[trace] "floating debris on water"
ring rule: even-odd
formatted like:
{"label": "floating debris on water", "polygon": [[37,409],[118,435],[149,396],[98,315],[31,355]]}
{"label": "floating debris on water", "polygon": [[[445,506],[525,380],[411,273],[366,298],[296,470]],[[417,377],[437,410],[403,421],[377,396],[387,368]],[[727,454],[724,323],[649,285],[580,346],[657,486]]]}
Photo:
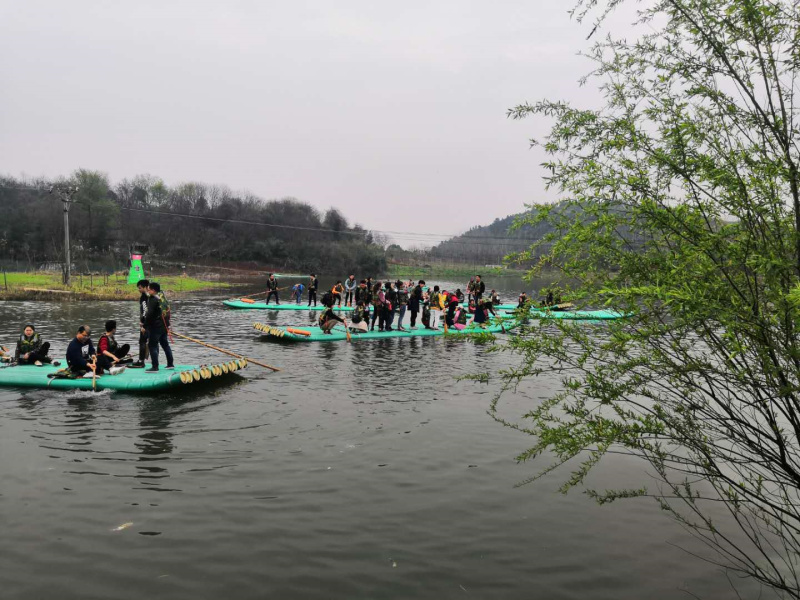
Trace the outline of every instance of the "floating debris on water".
{"label": "floating debris on water", "polygon": [[110,530],[114,532],[119,531],[120,531],[124,530],[130,527],[135,523],[132,522],[126,522]]}

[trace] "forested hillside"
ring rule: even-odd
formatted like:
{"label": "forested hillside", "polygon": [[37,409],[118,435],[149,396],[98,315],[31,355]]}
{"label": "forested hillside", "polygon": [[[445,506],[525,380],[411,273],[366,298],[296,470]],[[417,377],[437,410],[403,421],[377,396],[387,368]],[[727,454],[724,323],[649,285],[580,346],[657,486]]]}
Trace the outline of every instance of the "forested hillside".
{"label": "forested hillside", "polygon": [[534,226],[526,225],[513,231],[509,231],[515,220],[525,213],[521,213],[497,219],[489,225],[474,227],[462,235],[450,239],[439,244],[431,249],[430,255],[436,259],[477,264],[501,264],[506,255],[528,249],[533,242],[540,239],[552,231],[552,227],[546,222],[539,223]]}
{"label": "forested hillside", "polygon": [[[169,187],[158,177],[140,176],[113,185],[103,173],[80,170],[60,184],[79,186],[70,213],[70,227],[73,262],[103,260],[113,256],[118,260],[126,260],[128,245],[135,242],[150,245],[150,255],[160,259],[204,263],[256,261],[265,268],[306,272],[358,272],[381,273],[385,268],[384,249],[375,243],[371,234],[358,225],[350,225],[345,217],[334,208],[322,213],[310,205],[292,198],[266,201],[253,195],[235,193],[226,187],[189,183]],[[35,268],[43,263],[63,261],[63,206],[56,194],[49,193],[50,181],[22,182],[10,177],[0,177],[0,204],[3,208],[3,218],[0,224],[0,258],[20,262]]]}

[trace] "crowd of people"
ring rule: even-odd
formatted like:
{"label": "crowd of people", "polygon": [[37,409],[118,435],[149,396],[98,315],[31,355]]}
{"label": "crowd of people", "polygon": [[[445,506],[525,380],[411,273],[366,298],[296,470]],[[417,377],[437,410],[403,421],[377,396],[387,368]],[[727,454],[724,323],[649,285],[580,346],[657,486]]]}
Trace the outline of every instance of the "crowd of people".
{"label": "crowd of people", "polygon": [[[319,298],[319,302],[325,307],[319,317],[319,327],[327,334],[340,323],[355,333],[378,330],[385,331],[416,329],[418,320],[425,329],[437,329],[442,322],[448,327],[462,329],[472,321],[479,324],[485,323],[491,315],[496,315],[494,307],[501,302],[495,290],[486,295],[486,287],[480,275],[474,276],[467,285],[466,297],[460,288],[453,290],[442,289],[436,284],[430,289],[424,280],[419,280],[416,284],[412,281],[373,281],[372,277],[357,281],[355,275],[351,275],[343,282],[339,280]],[[296,282],[291,288],[291,300],[296,304],[302,304],[303,291],[307,288],[307,306],[317,306],[320,281],[315,274],[311,274],[307,286]],[[280,303],[279,292],[287,288],[281,288],[274,274],[270,274],[266,287],[266,305],[274,298],[276,304]],[[353,307],[351,322],[335,313],[335,308]],[[409,318],[408,329],[403,325],[407,314]]]}
{"label": "crowd of people", "polygon": [[[171,310],[170,305],[159,283],[141,279],[136,285],[140,293],[139,304],[139,337],[138,360],[130,357],[130,344],[119,344],[116,339],[117,324],[115,320],[105,321],[104,332],[99,338],[96,348],[91,338],[91,328],[87,325],[80,325],[77,329],[75,336],[68,344],[65,357],[67,373],[71,376],[98,376],[107,372],[114,375],[127,368],[145,368],[148,355],[150,359],[150,366],[144,372],[159,373],[159,347],[163,349],[167,363],[165,369],[174,369],[174,360],[169,341]],[[51,344],[43,340],[33,324],[26,324],[18,339],[13,356],[3,349],[0,358],[6,363],[41,366],[50,363],[58,367],[62,363],[49,355]]]}

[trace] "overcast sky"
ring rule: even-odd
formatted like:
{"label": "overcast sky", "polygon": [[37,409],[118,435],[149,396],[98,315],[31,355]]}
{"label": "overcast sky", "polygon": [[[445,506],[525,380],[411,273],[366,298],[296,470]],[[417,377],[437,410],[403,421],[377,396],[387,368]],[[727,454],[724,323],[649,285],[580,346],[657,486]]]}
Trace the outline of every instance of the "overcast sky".
{"label": "overcast sky", "polygon": [[[335,205],[351,220],[373,230],[454,234],[522,210],[524,204],[544,200],[540,152],[529,149],[528,139],[546,132],[546,121],[506,119],[507,109],[521,102],[549,98],[581,101],[590,92],[576,83],[591,65],[576,52],[587,49],[589,25],[569,20],[570,0],[507,0],[497,3],[454,0],[390,2],[362,1],[140,1],[115,2],[0,0],[0,172],[15,176],[60,176],[82,167],[103,171],[114,181],[144,173],[160,176],[170,185],[188,181],[223,184],[270,199],[293,196],[323,210]],[[405,246],[412,239],[396,237]]]}

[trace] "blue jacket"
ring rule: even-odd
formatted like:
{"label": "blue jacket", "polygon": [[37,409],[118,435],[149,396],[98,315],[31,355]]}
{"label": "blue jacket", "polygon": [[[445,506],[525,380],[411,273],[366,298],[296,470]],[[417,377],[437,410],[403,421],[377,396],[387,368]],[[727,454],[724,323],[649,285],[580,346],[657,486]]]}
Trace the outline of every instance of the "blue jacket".
{"label": "blue jacket", "polygon": [[94,347],[90,339],[86,344],[81,344],[77,338],[73,338],[67,347],[66,358],[67,363],[72,370],[88,370],[88,364],[92,356],[96,354]]}

